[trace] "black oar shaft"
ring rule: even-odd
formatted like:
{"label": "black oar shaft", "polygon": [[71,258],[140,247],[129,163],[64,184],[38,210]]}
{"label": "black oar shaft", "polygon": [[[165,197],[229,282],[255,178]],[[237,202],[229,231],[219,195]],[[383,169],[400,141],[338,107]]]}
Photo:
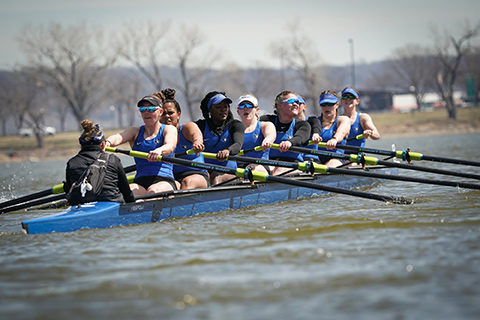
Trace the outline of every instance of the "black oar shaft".
{"label": "black oar shaft", "polygon": [[55,201],[61,200],[66,198],[66,194],[59,194],[54,196],[46,198],[34,200],[29,202],[25,202],[14,206],[12,206],[5,208],[0,209],[0,213],[4,213],[16,211],[30,207],[31,207]]}
{"label": "black oar shaft", "polygon": [[441,162],[443,163],[458,164],[463,165],[476,166],[480,167],[480,162],[458,159],[447,158],[443,157],[433,156],[422,155],[422,160],[431,161]]}
{"label": "black oar shaft", "polygon": [[282,183],[286,183],[302,187],[320,190],[328,192],[337,193],[359,197],[369,199],[400,204],[410,204],[413,202],[404,198],[375,194],[359,191],[346,189],[324,185],[316,184],[309,182],[302,181],[285,178],[282,177],[269,175],[268,177],[268,181],[278,182]]}
{"label": "black oar shaft", "polygon": [[28,195],[24,196],[14,199],[6,201],[0,204],[0,208],[5,208],[11,206],[16,205],[20,203],[25,202],[43,197],[48,196],[53,194],[53,189],[47,189],[49,190],[45,190]]}
{"label": "black oar shaft", "polygon": [[124,168],[125,173],[129,173],[135,171],[136,171],[136,165],[134,164],[135,165],[131,165]]}
{"label": "black oar shaft", "polygon": [[438,169],[421,166],[416,166],[412,164],[400,163],[392,162],[388,161],[378,160],[379,165],[391,166],[404,169],[411,170],[426,172],[438,174],[454,176],[467,178],[472,179],[480,180],[480,175],[468,173]]}

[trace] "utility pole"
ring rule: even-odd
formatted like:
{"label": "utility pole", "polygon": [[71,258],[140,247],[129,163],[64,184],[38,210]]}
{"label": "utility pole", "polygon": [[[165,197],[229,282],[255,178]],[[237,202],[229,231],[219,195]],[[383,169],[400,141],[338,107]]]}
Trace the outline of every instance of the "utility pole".
{"label": "utility pole", "polygon": [[354,43],[353,39],[349,39],[348,41],[350,45],[351,66],[351,79],[352,83],[351,85],[354,89],[355,87],[355,69],[354,52]]}

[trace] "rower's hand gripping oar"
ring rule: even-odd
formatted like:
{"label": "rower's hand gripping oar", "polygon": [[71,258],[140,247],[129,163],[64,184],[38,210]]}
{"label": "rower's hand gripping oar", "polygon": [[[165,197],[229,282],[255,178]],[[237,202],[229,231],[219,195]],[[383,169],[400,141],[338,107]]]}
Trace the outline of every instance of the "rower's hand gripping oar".
{"label": "rower's hand gripping oar", "polygon": [[[377,158],[363,155],[362,153],[356,154],[343,154],[321,150],[317,150],[301,147],[296,146],[292,146],[289,150],[294,152],[326,156],[332,158],[348,160],[353,163],[362,164],[363,166],[368,165],[381,165],[400,168],[410,170],[420,171],[461,177],[480,180],[480,175],[467,173],[444,170],[441,169],[429,168],[422,166],[416,166],[412,164],[397,163],[395,162],[380,160]],[[278,144],[272,144],[271,148],[278,149]]]}
{"label": "rower's hand gripping oar", "polygon": [[[403,198],[375,194],[359,191],[345,189],[323,185],[276,176],[252,170],[236,168],[237,169],[210,164],[197,162],[173,157],[164,157],[160,156],[157,161],[162,161],[180,165],[227,173],[235,175],[240,178],[265,182],[270,181],[293,185],[301,187],[315,189],[329,192],[345,194],[379,201],[402,204],[411,204],[413,200],[407,200]],[[148,158],[148,153],[129,150],[123,150],[115,148],[107,147],[105,151],[120,153],[135,157],[144,158]]]}

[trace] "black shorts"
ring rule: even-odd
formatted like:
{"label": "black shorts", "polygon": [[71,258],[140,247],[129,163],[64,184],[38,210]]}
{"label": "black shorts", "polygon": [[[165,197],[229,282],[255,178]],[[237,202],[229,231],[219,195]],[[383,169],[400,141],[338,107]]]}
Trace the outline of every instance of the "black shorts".
{"label": "black shorts", "polygon": [[185,171],[180,173],[174,174],[175,180],[176,180],[181,184],[183,180],[184,179],[188,176],[195,174],[201,175],[207,181],[207,185],[210,186],[210,182],[208,173],[204,171],[196,170],[188,170],[190,171]]}
{"label": "black shorts", "polygon": [[[320,159],[311,159],[311,160],[316,163],[323,164],[323,165],[328,162],[328,161],[332,159],[336,159],[343,163],[345,163],[345,160],[343,159],[337,158],[326,156],[321,155],[317,155],[317,157]],[[306,161],[310,160],[310,159],[306,160]]]}
{"label": "black shorts", "polygon": [[[248,163],[241,163],[240,161],[238,162],[237,163],[237,167],[240,168],[244,169],[250,164]],[[269,165],[263,165],[259,164],[264,167],[268,174],[271,174],[271,171]]]}
{"label": "black shorts", "polygon": [[175,185],[175,180],[167,177],[157,176],[142,176],[144,177],[135,178],[133,182],[145,188],[146,189],[153,184],[163,181],[168,182],[173,188],[173,190],[177,190],[176,183]]}
{"label": "black shorts", "polygon": [[292,162],[296,163],[301,162],[297,159],[295,159],[287,157],[270,157],[270,160],[286,162]]}

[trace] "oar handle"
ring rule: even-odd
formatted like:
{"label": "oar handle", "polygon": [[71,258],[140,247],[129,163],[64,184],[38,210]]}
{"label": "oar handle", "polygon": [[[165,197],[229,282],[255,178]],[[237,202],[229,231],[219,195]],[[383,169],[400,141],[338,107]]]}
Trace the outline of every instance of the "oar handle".
{"label": "oar handle", "polygon": [[363,133],[361,134],[356,136],[346,140],[348,141],[346,142],[349,142],[355,140],[360,140],[364,138],[365,138],[363,134]]}

